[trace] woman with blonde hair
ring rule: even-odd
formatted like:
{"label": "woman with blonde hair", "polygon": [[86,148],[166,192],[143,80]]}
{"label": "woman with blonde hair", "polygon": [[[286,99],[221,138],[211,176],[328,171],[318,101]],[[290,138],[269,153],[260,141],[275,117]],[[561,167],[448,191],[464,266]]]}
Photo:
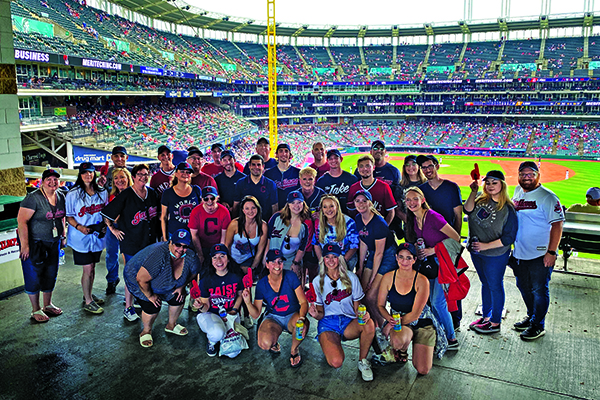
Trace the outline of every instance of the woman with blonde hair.
{"label": "woman with blonde hair", "polygon": [[[319,207],[321,211],[315,227],[315,234],[313,237],[314,250],[319,262],[322,260],[322,246],[329,244],[337,244],[340,248],[349,270],[353,271],[358,261],[359,239],[355,221],[348,216],[342,213],[339,201],[334,195],[326,195],[321,198],[321,202]],[[309,270],[309,280],[312,281],[316,275],[310,276]]]}
{"label": "woman with blonde hair", "polygon": [[485,334],[500,332],[500,326],[505,299],[505,294],[503,284],[503,278],[510,254],[511,245],[515,240],[518,226],[518,222],[513,203],[509,197],[504,175],[501,171],[493,170],[488,172],[484,179],[483,193],[477,197],[479,183],[474,180],[470,186],[471,192],[464,206],[464,212],[468,215],[469,233],[469,244],[468,248],[471,253],[471,258],[482,284],[482,317],[470,324],[470,328],[478,333]]}
{"label": "woman with blonde hair", "polygon": [[345,261],[341,254],[341,249],[335,244],[328,244],[323,247],[323,258],[321,262],[319,275],[313,280],[316,296],[316,302],[311,305],[308,311],[311,316],[319,321],[317,338],[329,365],[335,368],[341,368],[345,357],[341,342],[345,340],[359,339],[359,356],[358,367],[364,381],[370,381],[374,378],[370,363],[366,358],[375,333],[374,325],[367,312],[359,316],[359,305],[364,295],[359,279],[353,272],[347,271]]}
{"label": "woman with blonde hair", "polygon": [[404,200],[404,194],[405,190],[411,187],[415,187],[427,182],[427,178],[425,176],[416,160],[418,158],[414,155],[409,155],[405,157],[401,174],[402,176],[398,192],[394,194],[398,204],[397,213],[398,217],[405,221],[406,221],[406,206]]}

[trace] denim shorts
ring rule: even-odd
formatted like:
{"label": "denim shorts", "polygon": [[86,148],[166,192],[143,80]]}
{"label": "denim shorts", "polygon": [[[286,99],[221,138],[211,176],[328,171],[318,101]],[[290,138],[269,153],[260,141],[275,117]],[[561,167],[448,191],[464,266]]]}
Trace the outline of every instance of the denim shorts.
{"label": "denim shorts", "polygon": [[329,331],[335,332],[340,336],[342,340],[346,340],[343,335],[345,330],[348,326],[355,318],[351,318],[343,315],[334,315],[330,316],[327,316],[320,320],[318,324],[318,333],[316,339],[318,340],[319,335],[324,332]]}
{"label": "denim shorts", "polygon": [[[378,275],[384,275],[388,272],[392,271],[398,267],[395,255],[395,247],[388,247],[384,252],[379,269],[378,270]],[[375,251],[371,252],[370,251],[365,264],[365,268],[373,270],[373,264]]]}
{"label": "denim shorts", "polygon": [[264,316],[263,321],[268,319],[273,321],[277,323],[282,329],[285,332],[291,333],[288,329],[288,325],[290,320],[291,320],[295,313],[293,313],[286,315],[281,315],[273,314],[269,313]]}

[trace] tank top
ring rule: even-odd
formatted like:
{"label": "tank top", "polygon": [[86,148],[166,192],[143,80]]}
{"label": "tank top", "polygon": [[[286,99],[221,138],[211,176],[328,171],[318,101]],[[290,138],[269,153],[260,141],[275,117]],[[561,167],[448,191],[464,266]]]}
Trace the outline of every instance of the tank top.
{"label": "tank top", "polygon": [[416,272],[414,278],[411,290],[407,294],[403,295],[399,294],[396,289],[395,284],[396,274],[397,270],[395,270],[394,273],[392,286],[389,291],[387,298],[390,304],[392,309],[404,315],[410,313],[414,304],[416,293],[415,285],[418,274]]}
{"label": "tank top", "polygon": [[256,247],[259,243],[261,238],[258,234],[258,225],[255,231],[255,237],[250,239],[243,235],[239,232],[235,234],[233,238],[233,242],[231,248],[231,256],[236,263],[240,264],[249,259],[256,253]]}

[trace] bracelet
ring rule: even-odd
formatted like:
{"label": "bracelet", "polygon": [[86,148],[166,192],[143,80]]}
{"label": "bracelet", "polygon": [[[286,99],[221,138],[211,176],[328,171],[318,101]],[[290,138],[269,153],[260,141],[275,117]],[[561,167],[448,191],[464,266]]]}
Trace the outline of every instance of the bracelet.
{"label": "bracelet", "polygon": [[234,307],[231,309],[237,313],[239,312],[239,309],[236,307]]}
{"label": "bracelet", "polygon": [[77,225],[75,227],[76,230],[78,230],[78,228],[80,225],[78,222]]}

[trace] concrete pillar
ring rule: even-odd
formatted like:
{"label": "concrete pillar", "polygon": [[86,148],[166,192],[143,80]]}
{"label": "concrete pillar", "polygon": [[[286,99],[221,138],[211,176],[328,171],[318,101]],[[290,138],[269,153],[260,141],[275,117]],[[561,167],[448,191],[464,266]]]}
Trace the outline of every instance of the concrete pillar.
{"label": "concrete pillar", "polygon": [[19,128],[20,124],[18,112],[18,104],[12,26],[10,4],[10,0],[0,0],[0,195],[26,195],[20,132]]}

